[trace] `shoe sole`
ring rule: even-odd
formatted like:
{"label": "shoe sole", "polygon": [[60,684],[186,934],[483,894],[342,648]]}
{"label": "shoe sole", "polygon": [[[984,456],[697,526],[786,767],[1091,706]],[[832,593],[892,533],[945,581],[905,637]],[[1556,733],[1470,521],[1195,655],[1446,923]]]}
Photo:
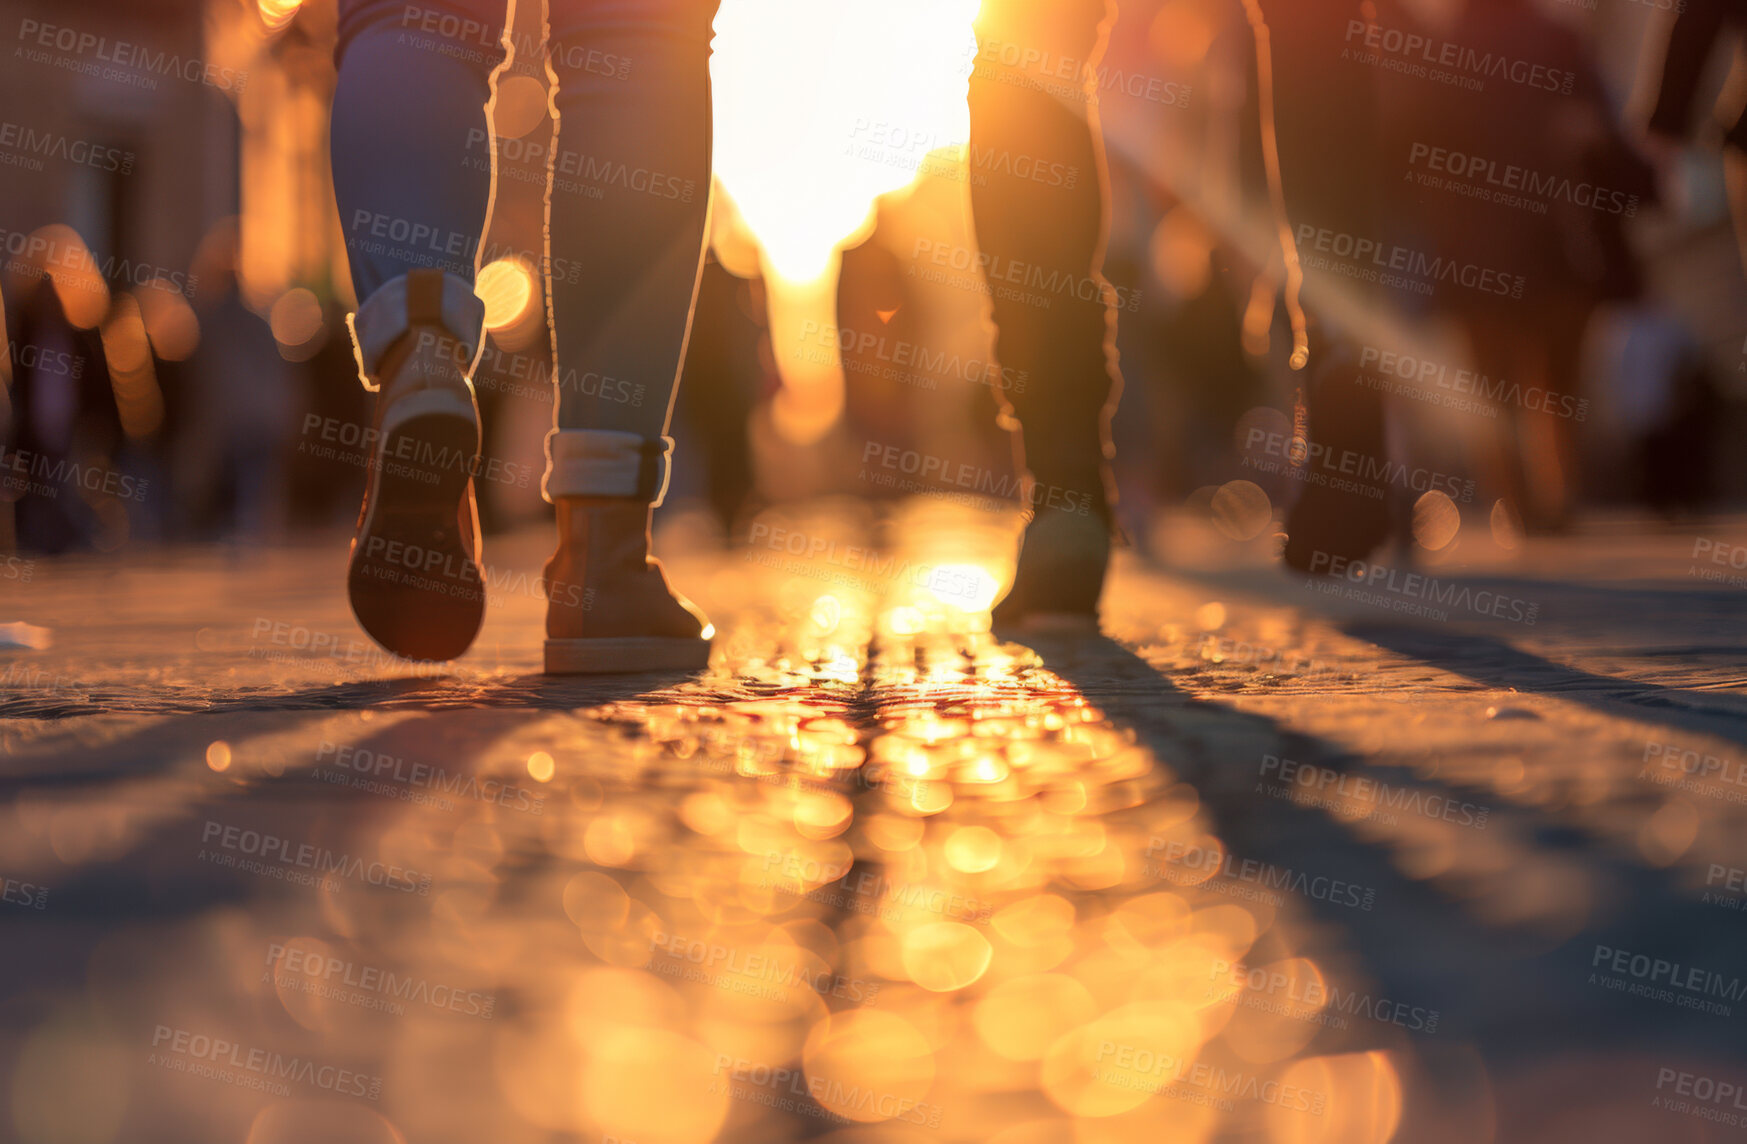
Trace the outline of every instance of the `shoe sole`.
{"label": "shoe sole", "polygon": [[480,443],[477,415],[470,398],[442,390],[410,394],[390,409],[374,459],[367,513],[354,543],[347,579],[352,611],[365,631],[385,649],[408,660],[435,661],[454,659],[466,651],[482,626],[485,609],[484,577],[461,532],[460,516],[478,460]]}
{"label": "shoe sole", "polygon": [[699,638],[646,637],[613,637],[609,638],[547,639],[544,646],[545,670],[547,674],[624,674],[655,671],[700,670],[708,666],[711,649],[710,641]]}

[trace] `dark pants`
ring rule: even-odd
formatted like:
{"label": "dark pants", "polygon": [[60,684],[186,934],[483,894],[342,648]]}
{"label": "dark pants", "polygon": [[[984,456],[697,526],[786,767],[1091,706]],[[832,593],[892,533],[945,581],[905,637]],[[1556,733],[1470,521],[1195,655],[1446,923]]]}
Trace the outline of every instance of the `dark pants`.
{"label": "dark pants", "polygon": [[[988,263],[999,359],[1004,370],[1024,372],[1027,384],[1006,396],[1021,423],[1025,461],[1040,485],[1093,495],[1102,508],[1108,505],[1105,459],[1111,454],[1109,423],[1121,387],[1114,348],[1115,294],[1102,273],[1107,227],[1107,174],[1093,82],[1114,13],[1114,0],[984,0],[977,21],[979,53],[970,86],[973,209],[976,238]],[[1062,177],[1036,177],[1039,163]]]}

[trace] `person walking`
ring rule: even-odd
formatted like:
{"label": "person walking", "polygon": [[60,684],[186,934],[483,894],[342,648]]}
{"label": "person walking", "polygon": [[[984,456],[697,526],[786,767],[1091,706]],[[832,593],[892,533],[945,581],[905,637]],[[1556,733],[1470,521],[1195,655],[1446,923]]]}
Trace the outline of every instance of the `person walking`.
{"label": "person walking", "polygon": [[[601,673],[706,667],[713,628],[670,584],[650,551],[650,520],[666,489],[672,440],[666,435],[695,301],[708,231],[711,130],[709,62],[717,0],[543,0],[555,135],[547,214],[548,262],[588,267],[586,275],[547,276],[557,402],[542,492],[556,506],[558,547],[546,565],[548,673]],[[501,41],[517,0],[341,0],[332,139],[335,188],[360,306],[350,322],[361,378],[377,395],[374,453],[349,565],[349,598],[361,626],[389,651],[419,661],[455,658],[469,647],[483,622],[485,597],[474,486],[482,439],[471,375],[481,355],[485,307],[474,291],[479,241],[491,216],[493,164],[478,161],[477,141],[491,139],[488,104],[514,52]],[[1026,74],[1037,53],[1010,68],[999,50],[971,83],[973,146],[1035,155],[1090,174],[1066,194],[998,169],[973,192],[978,239],[990,253],[1086,284],[1045,312],[997,298],[994,311],[1002,360],[1040,380],[1019,413],[1032,508],[1014,587],[996,609],[996,624],[1067,623],[1094,626],[1110,545],[1109,419],[1120,386],[1113,353],[1114,293],[1101,275],[1108,200],[1093,78],[1114,11],[1113,0],[986,0],[977,23],[982,44],[1037,45],[1075,63],[1079,94],[1065,100]]]}

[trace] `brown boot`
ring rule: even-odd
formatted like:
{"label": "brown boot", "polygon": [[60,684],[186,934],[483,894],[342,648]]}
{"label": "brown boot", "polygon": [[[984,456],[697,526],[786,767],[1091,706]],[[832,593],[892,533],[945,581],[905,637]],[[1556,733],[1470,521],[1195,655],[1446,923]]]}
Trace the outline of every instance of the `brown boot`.
{"label": "brown boot", "polygon": [[[562,430],[549,439],[552,461],[546,492],[557,508],[558,546],[543,573],[548,605],[545,671],[555,674],[595,674],[702,669],[708,665],[712,628],[692,604],[669,587],[660,563],[650,555],[650,523],[665,486],[665,438],[649,444],[630,434]],[[567,491],[581,488],[628,495],[572,495]]]}
{"label": "brown boot", "polygon": [[386,649],[409,660],[447,660],[464,653],[479,631],[486,606],[479,561],[480,541],[472,480],[481,450],[479,416],[467,372],[472,368],[482,333],[483,307],[464,280],[433,270],[419,270],[385,285],[362,306],[352,324],[362,375],[379,393],[366,493],[352,549],[348,580],[350,603],[361,626]]}

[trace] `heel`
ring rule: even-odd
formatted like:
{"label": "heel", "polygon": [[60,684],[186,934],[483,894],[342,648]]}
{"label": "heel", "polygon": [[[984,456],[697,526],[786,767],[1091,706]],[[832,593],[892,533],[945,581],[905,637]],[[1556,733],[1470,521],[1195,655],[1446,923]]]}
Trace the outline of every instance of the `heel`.
{"label": "heel", "polygon": [[428,390],[406,395],[389,408],[373,459],[366,510],[354,543],[348,578],[349,601],[362,628],[388,651],[411,660],[448,660],[465,653],[483,624],[485,601],[484,578],[476,557],[472,475],[478,466],[480,435],[471,400],[452,391]]}

